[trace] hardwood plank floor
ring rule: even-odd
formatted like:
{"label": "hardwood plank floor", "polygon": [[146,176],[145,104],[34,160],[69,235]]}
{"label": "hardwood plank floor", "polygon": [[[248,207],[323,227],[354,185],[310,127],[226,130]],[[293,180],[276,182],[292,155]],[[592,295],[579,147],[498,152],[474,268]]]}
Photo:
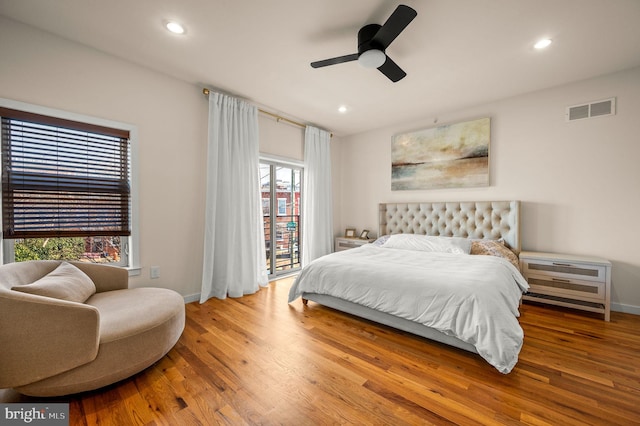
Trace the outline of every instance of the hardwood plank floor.
{"label": "hardwood plank floor", "polygon": [[[589,313],[525,304],[521,308],[525,342],[517,365],[510,375],[502,375],[477,355],[442,345],[341,313],[310,302],[305,308],[299,299],[289,306],[286,301],[292,278],[276,281],[256,294],[240,298],[188,304],[186,330],[176,346],[161,360],[141,374],[101,390],[53,400],[70,402],[71,425],[133,425],[282,424],[289,425],[312,424],[436,424],[625,425],[640,424],[640,316],[612,312],[610,324]],[[43,401],[0,390],[0,402]]]}

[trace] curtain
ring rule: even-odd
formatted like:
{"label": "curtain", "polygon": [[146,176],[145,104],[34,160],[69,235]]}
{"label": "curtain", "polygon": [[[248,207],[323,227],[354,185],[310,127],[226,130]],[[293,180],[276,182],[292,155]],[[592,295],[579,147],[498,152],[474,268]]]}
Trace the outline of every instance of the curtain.
{"label": "curtain", "polygon": [[302,267],[315,259],[332,252],[333,242],[333,221],[331,167],[330,144],[330,133],[311,126],[307,126],[305,132],[304,163],[303,219],[302,228]]}
{"label": "curtain", "polygon": [[257,292],[260,287],[268,284],[259,182],[258,109],[242,100],[212,92],[209,96],[209,115],[204,252],[201,303],[212,297],[223,299],[227,297],[239,297]]}

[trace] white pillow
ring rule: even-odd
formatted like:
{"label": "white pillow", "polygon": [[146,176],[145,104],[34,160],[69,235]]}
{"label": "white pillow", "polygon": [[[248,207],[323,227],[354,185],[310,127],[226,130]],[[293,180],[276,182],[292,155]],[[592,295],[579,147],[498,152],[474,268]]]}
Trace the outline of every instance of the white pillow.
{"label": "white pillow", "polygon": [[441,252],[450,253],[469,254],[471,249],[471,240],[458,237],[449,237],[431,236],[411,234],[393,234],[389,238],[381,247],[386,248],[391,248],[431,252]]}
{"label": "white pillow", "polygon": [[12,290],[48,297],[76,302],[83,303],[96,292],[96,288],[93,282],[85,273],[75,266],[67,262],[62,261],[58,267],[48,274],[36,281],[30,284],[13,286]]}

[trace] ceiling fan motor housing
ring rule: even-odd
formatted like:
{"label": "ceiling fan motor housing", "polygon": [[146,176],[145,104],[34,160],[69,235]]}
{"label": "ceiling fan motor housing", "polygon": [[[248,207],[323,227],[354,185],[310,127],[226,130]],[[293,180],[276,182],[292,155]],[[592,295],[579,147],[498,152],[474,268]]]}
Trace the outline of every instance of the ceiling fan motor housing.
{"label": "ceiling fan motor housing", "polygon": [[372,40],[376,34],[381,27],[381,25],[377,24],[370,24],[361,28],[358,33],[358,56],[365,52],[369,50],[374,49],[384,52],[386,50],[379,44]]}

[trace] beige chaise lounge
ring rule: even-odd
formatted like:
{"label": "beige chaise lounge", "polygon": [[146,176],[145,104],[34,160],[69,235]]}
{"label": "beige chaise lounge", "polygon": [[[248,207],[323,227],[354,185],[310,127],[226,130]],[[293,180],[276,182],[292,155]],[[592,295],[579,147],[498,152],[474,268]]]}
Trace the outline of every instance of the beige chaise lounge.
{"label": "beige chaise lounge", "polygon": [[184,329],[185,311],[183,298],[175,291],[157,288],[128,288],[128,273],[125,269],[90,263],[69,263],[57,261],[29,261],[0,266],[0,388],[12,388],[28,396],[58,396],[96,389],[126,378],[148,367],[161,358],[174,346]]}

